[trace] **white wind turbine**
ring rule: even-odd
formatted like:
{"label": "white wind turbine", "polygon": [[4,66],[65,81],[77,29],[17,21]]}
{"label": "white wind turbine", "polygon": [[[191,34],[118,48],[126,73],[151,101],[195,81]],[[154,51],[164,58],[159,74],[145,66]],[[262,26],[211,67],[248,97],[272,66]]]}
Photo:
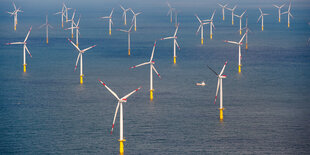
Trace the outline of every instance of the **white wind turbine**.
{"label": "white wind turbine", "polygon": [[236,5],[232,8],[226,8],[232,12],[232,25],[234,25],[234,12],[237,6]]}
{"label": "white wind turbine", "polygon": [[215,9],[210,19],[204,20],[202,21],[209,22],[210,26],[210,39],[212,39],[213,32],[212,27],[215,28],[215,27],[213,23],[213,18],[216,10]]}
{"label": "white wind turbine", "polygon": [[75,67],[74,71],[76,70],[78,63],[79,59],[80,61],[80,84],[83,84],[83,75],[84,77],[83,70],[83,62],[82,57],[85,51],[86,51],[96,46],[96,45],[91,46],[85,49],[81,50],[80,49],[77,45],[76,47],[76,43],[75,45],[68,37],[68,39],[74,47],[78,50],[79,53],[77,58]]}
{"label": "white wind turbine", "polygon": [[228,40],[223,41],[225,42],[238,45],[239,47],[239,56],[238,59],[239,57],[238,62],[238,73],[241,73],[241,58],[242,60],[241,51],[241,45],[243,45],[243,43],[242,42],[247,33],[245,33],[242,37],[239,42],[231,41],[226,41]]}
{"label": "white wind turbine", "polygon": [[290,27],[290,17],[292,17],[293,19],[293,17],[290,11],[291,11],[291,1],[289,5],[288,11],[281,13],[284,14],[288,14],[288,27]]}
{"label": "white wind turbine", "polygon": [[204,41],[203,34],[203,25],[210,24],[208,23],[203,23],[203,21],[201,21],[199,17],[196,15],[195,15],[200,24],[200,25],[197,30],[196,34],[198,34],[199,30],[201,31],[201,44],[203,44],[203,39]]}
{"label": "white wind turbine", "polygon": [[223,5],[219,4],[218,4],[222,9],[223,22],[225,19],[225,8],[226,8],[228,4]]}
{"label": "white wind turbine", "polygon": [[113,91],[104,83],[100,80],[99,81],[100,83],[115,97],[118,101],[118,103],[115,112],[113,120],[113,126],[112,124],[111,134],[112,134],[114,127],[115,122],[118,111],[119,109],[120,111],[120,117],[119,115],[120,121],[120,140],[119,138],[120,146],[120,154],[123,154],[124,152],[124,147],[123,142],[127,140],[124,139],[123,132],[123,103],[125,103],[127,102],[127,98],[140,89],[142,88],[140,87],[138,88],[121,98],[119,98],[117,94]]}
{"label": "white wind turbine", "polygon": [[61,17],[62,27],[63,29],[63,20],[65,16],[65,7],[63,4],[62,11],[56,13],[53,15],[61,14]]}
{"label": "white wind turbine", "polygon": [[261,22],[262,32],[264,29],[264,16],[266,15],[270,15],[268,14],[264,14],[260,8],[259,9],[259,10],[261,14],[259,17],[257,22],[259,22],[260,19],[262,19]]}
{"label": "white wind turbine", "polygon": [[[75,23],[74,24],[74,19],[76,10],[74,10],[73,14],[71,19],[67,21],[71,21],[71,27],[74,27]],[[73,39],[74,32],[72,28],[71,30],[71,35]]]}
{"label": "white wind turbine", "polygon": [[133,25],[132,25],[129,30],[124,30],[120,29],[118,30],[124,32],[128,33],[128,55],[130,55],[130,35]]}
{"label": "white wind turbine", "polygon": [[49,26],[50,28],[54,28],[48,23],[48,15],[46,15],[46,23],[40,26],[39,28],[41,28],[45,26],[46,26],[46,42],[48,45],[48,30]]}
{"label": "white wind turbine", "polygon": [[217,74],[212,68],[208,66],[209,69],[218,77],[218,81],[216,93],[214,104],[216,103],[218,92],[220,87],[220,110],[219,108],[220,112],[220,119],[222,122],[223,118],[223,109],[224,111],[223,104],[223,92],[222,83],[222,79],[227,77],[226,75],[222,75],[225,69],[227,62],[228,61],[226,61],[220,73],[221,74]]}
{"label": "white wind turbine", "polygon": [[114,8],[113,8],[109,16],[100,17],[103,19],[109,19],[109,35],[111,35],[111,24],[113,24],[112,17],[112,13],[113,15]]}
{"label": "white wind turbine", "polygon": [[176,9],[175,10],[175,27],[178,27],[179,23],[178,25],[178,13]]}
{"label": "white wind turbine", "polygon": [[132,22],[134,22],[134,29],[136,32],[136,17],[143,12],[135,13],[134,12],[130,7],[131,13],[132,11],[133,17]]}
{"label": "white wind turbine", "polygon": [[161,40],[173,39],[174,40],[173,44],[174,50],[174,64],[176,64],[176,45],[179,49],[180,51],[180,48],[177,42],[177,35],[176,37],[178,30],[178,26],[180,25],[178,25],[173,36],[169,37],[162,38]]}
{"label": "white wind turbine", "polygon": [[127,11],[131,10],[129,9],[130,8],[126,9],[122,6],[120,4],[120,6],[123,11],[124,25],[127,25],[127,21],[126,17],[127,19],[126,15]]}
{"label": "white wind turbine", "polygon": [[281,8],[285,6],[285,4],[284,4],[280,6],[274,5],[273,6],[277,8],[278,8],[278,19],[280,24],[281,20]]}
{"label": "white wind turbine", "polygon": [[27,34],[25,40],[22,42],[17,42],[7,43],[7,45],[18,44],[22,44],[23,46],[23,64],[24,68],[23,66],[23,71],[26,72],[26,64],[27,66],[26,61],[26,50],[30,56],[31,58],[32,56],[29,51],[26,45],[28,43],[26,42],[28,38],[32,28],[31,26],[30,29]]}
{"label": "white wind turbine", "polygon": [[154,66],[155,62],[153,60],[154,53],[156,44],[156,40],[153,47],[152,54],[150,60],[150,61],[142,63],[138,65],[131,67],[129,68],[131,69],[145,65],[149,65],[148,64],[150,65],[150,100],[153,100],[153,90],[154,92],[153,85],[153,71],[157,74],[159,78],[161,78],[160,74],[157,71]]}
{"label": "white wind turbine", "polygon": [[245,10],[240,16],[235,14],[236,17],[238,17],[240,22],[239,21],[239,26],[240,36],[242,33],[242,18],[245,13],[247,10]]}
{"label": "white wind turbine", "polygon": [[12,12],[6,12],[8,13],[12,16],[14,16],[14,31],[16,31],[16,27],[18,23],[17,19],[18,13],[18,12],[22,12],[24,11],[20,10],[20,8],[17,9],[15,4],[16,3],[12,2],[14,7],[14,11]]}
{"label": "white wind turbine", "polygon": [[76,45],[78,48],[79,44],[79,38],[80,32],[79,31],[79,27],[80,17],[76,25],[74,22],[74,27],[71,27],[64,30],[73,29],[71,30],[76,29]]}
{"label": "white wind turbine", "polygon": [[245,35],[246,42],[246,46],[245,48],[247,51],[248,47],[248,35],[249,31],[251,31],[248,27],[248,17],[246,17],[246,26],[241,30],[245,29],[246,31],[246,37]]}
{"label": "white wind turbine", "polygon": [[73,8],[68,8],[63,2],[64,13],[66,20],[66,22],[70,21],[68,19],[68,10],[72,9]]}
{"label": "white wind turbine", "polygon": [[167,2],[168,8],[169,6],[169,12],[168,10],[167,16],[170,15],[170,21],[172,24],[172,17],[174,9],[175,8],[172,8],[169,2]]}

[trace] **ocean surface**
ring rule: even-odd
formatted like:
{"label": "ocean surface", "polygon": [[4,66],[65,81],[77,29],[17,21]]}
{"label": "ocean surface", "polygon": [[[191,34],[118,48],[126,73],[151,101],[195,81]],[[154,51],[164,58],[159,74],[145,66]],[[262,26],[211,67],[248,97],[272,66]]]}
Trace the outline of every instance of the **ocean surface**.
{"label": "ocean surface", "polygon": [[[296,0],[292,2],[292,12],[291,27],[287,28],[287,15],[283,15],[279,24],[277,10],[272,4],[280,5],[286,2],[286,6],[281,11],[287,11],[289,1],[227,1],[229,8],[237,4],[236,14],[241,14],[246,8],[250,28],[248,50],[242,47],[242,73],[238,75],[238,47],[231,44],[224,43],[223,40],[240,41],[239,20],[235,17],[235,25],[231,26],[231,12],[225,9],[225,21],[222,20],[221,8],[217,5],[218,1],[205,1],[201,0],[189,1],[170,1],[171,5],[177,9],[179,22],[178,40],[181,50],[177,50],[177,64],[173,65],[173,40],[158,41],[154,55],[155,67],[162,77],[160,80],[154,73],[154,101],[149,101],[149,66],[143,66],[129,71],[129,67],[149,60],[155,40],[173,35],[175,28],[167,14],[168,8],[165,0],[153,1],[134,0],[130,1],[64,1],[68,7],[76,9],[76,17],[81,17],[79,47],[83,49],[93,45],[98,45],[83,55],[84,75],[84,85],[79,84],[79,69],[74,73],[75,63],[78,53],[67,39],[71,37],[71,32],[61,29],[60,16],[53,14],[61,10],[62,1],[15,0],[16,5],[25,11],[18,16],[17,32],[13,31],[13,18],[5,12],[14,10],[10,0],[2,0],[0,6],[0,154],[119,154],[119,118],[117,116],[114,133],[110,134],[112,123],[117,101],[113,95],[99,83],[98,78],[103,81],[121,97],[142,85],[142,89],[128,98],[128,102],[124,104],[124,144],[125,154],[306,154],[310,153],[310,47],[306,45],[310,34],[310,2],[305,0]],[[135,12],[142,12],[137,18],[137,31],[131,34],[131,56],[127,56],[127,34],[116,29],[129,29],[130,25],[123,26],[122,11],[119,5],[133,8]],[[208,69],[207,64],[219,73],[226,61],[228,61],[224,74],[228,76],[223,81],[224,122],[219,122],[219,101],[214,105],[217,77]],[[205,45],[200,45],[200,35],[195,35],[199,24],[194,14],[203,19],[208,19],[216,8],[214,22],[215,28],[212,41],[209,37],[209,26],[205,26]],[[27,73],[22,72],[22,45],[4,45],[9,42],[23,41],[31,25],[32,29],[27,45],[33,57],[27,56]],[[54,28],[49,30],[49,44],[45,44],[45,28],[39,29],[40,25],[45,24],[45,14],[49,14],[49,22]],[[112,35],[108,36],[108,21],[98,18],[109,14],[114,7]],[[258,8],[271,15],[264,17],[264,32],[257,21],[260,14]],[[194,84],[203,81],[207,82],[205,87],[199,87]],[[132,14],[127,13],[127,23],[131,22]],[[70,23],[65,23],[65,28],[69,27]]]}

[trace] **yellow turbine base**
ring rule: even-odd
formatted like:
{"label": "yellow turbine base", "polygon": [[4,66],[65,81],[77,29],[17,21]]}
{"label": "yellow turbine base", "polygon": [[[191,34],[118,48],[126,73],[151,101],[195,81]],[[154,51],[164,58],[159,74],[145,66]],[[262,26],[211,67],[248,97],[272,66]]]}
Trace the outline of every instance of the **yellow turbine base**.
{"label": "yellow turbine base", "polygon": [[223,112],[224,108],[220,109],[220,120],[223,120]]}
{"label": "yellow turbine base", "polygon": [[26,65],[28,64],[23,64],[23,71],[26,72]]}
{"label": "yellow turbine base", "polygon": [[232,21],[232,25],[234,25],[234,21]]}
{"label": "yellow turbine base", "polygon": [[79,43],[77,43],[76,45],[78,48],[79,44]]}
{"label": "yellow turbine base", "polygon": [[128,54],[130,57],[130,49],[128,49]]}
{"label": "yellow turbine base", "polygon": [[154,92],[153,88],[151,91],[150,89],[150,100],[153,100],[153,90]]}
{"label": "yellow turbine base", "polygon": [[126,21],[124,21],[124,25],[127,25]]}
{"label": "yellow turbine base", "polygon": [[288,23],[288,29],[290,27],[290,23]]}
{"label": "yellow turbine base", "polygon": [[111,35],[111,30],[109,30],[109,35]]}
{"label": "yellow turbine base", "polygon": [[16,26],[14,26],[14,31],[16,31]]}
{"label": "yellow turbine base", "polygon": [[240,29],[240,35],[242,35],[242,31]]}
{"label": "yellow turbine base", "polygon": [[174,64],[176,64],[176,56],[174,56]]}
{"label": "yellow turbine base", "polygon": [[264,26],[262,26],[262,32],[264,30]]}
{"label": "yellow turbine base", "polygon": [[134,29],[136,32],[136,25]]}
{"label": "yellow turbine base", "polygon": [[241,73],[241,65],[238,65],[238,73]]}
{"label": "yellow turbine base", "polygon": [[123,155],[124,153],[124,147],[123,142],[127,140],[124,139],[123,140],[119,140],[120,144],[120,154]]}
{"label": "yellow turbine base", "polygon": [[48,39],[47,37],[46,42],[48,45]]}
{"label": "yellow turbine base", "polygon": [[203,46],[203,39],[201,39],[201,43]]}
{"label": "yellow turbine base", "polygon": [[223,22],[225,19],[225,17],[223,17]]}
{"label": "yellow turbine base", "polygon": [[73,32],[72,34],[72,39],[73,37]]}
{"label": "yellow turbine base", "polygon": [[279,17],[279,19],[279,24],[281,21]]}
{"label": "yellow turbine base", "polygon": [[83,84],[83,76],[85,75],[80,75],[80,84]]}
{"label": "yellow turbine base", "polygon": [[62,24],[62,29],[63,27],[63,22]]}
{"label": "yellow turbine base", "polygon": [[210,39],[212,39],[212,34],[210,34]]}
{"label": "yellow turbine base", "polygon": [[246,43],[246,51],[248,48],[248,43]]}

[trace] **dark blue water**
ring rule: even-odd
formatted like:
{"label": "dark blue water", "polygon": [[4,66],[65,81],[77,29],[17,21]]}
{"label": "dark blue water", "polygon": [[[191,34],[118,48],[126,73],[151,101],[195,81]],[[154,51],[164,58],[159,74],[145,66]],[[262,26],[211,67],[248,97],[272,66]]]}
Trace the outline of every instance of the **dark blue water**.
{"label": "dark blue water", "polygon": [[[171,1],[171,5],[179,10],[179,26],[178,40],[181,50],[177,52],[177,65],[173,65],[173,52],[172,41],[158,41],[154,57],[155,66],[162,77],[161,80],[154,76],[154,101],[149,102],[149,67],[144,66],[130,71],[129,67],[149,60],[154,40],[173,35],[175,28],[166,15],[168,8],[165,1],[94,1],[89,2],[71,1],[66,2],[67,6],[77,9],[77,16],[81,15],[80,28],[80,48],[85,48],[95,44],[98,46],[84,53],[84,85],[79,85],[79,72],[74,72],[74,65],[78,54],[66,38],[70,36],[70,31],[64,31],[61,27],[60,17],[52,15],[61,9],[62,1],[31,2],[16,1],[16,6],[21,6],[24,13],[19,14],[17,32],[13,32],[13,18],[4,12],[14,10],[10,0],[1,1],[0,14],[0,154],[119,154],[119,119],[117,118],[114,134],[110,135],[112,121],[117,101],[97,80],[102,80],[121,97],[142,85],[141,90],[130,97],[124,107],[124,120],[125,154],[307,154],[310,150],[309,114],[310,106],[309,90],[310,50],[306,43],[310,35],[309,14],[310,3],[306,1],[293,1],[291,27],[287,29],[287,16],[282,16],[282,22],[278,23],[276,10],[270,2],[247,2],[241,1],[229,2],[229,7],[237,4],[236,14],[241,14],[246,8],[249,19],[249,50],[242,49],[242,74],[238,74],[238,47],[226,43],[222,40],[239,40],[239,21],[235,17],[235,25],[231,26],[231,13],[225,10],[226,19],[222,22],[222,15],[216,1]],[[132,33],[131,42],[131,57],[127,56],[127,37],[126,33],[115,31],[119,28],[126,29],[121,18],[122,12],[118,4],[144,12],[137,17],[137,31]],[[217,79],[207,67],[207,64],[219,72],[227,59],[228,64],[224,73],[228,78],[223,80],[224,106],[224,122],[219,121],[219,103],[213,104]],[[214,18],[215,29],[212,40],[209,39],[209,28],[205,28],[205,44],[200,46],[200,36],[195,34],[199,25],[194,15],[195,13],[204,19],[209,18],[215,8],[217,11]],[[34,58],[27,57],[27,73],[22,73],[22,46],[4,45],[8,42],[22,41],[32,24],[33,28],[28,40],[28,47]],[[50,23],[55,29],[50,29],[49,45],[45,45],[45,30],[37,28],[45,22],[45,14],[48,14]],[[108,22],[98,18],[108,15],[112,8],[116,8],[113,15],[112,37],[108,35]],[[260,28],[258,7],[271,15],[264,18],[264,33]],[[198,87],[194,84],[203,80],[207,83],[206,87]],[[282,4],[282,1],[274,1],[274,4]],[[132,16],[128,12],[128,24]],[[287,9],[287,4],[283,10]]]}

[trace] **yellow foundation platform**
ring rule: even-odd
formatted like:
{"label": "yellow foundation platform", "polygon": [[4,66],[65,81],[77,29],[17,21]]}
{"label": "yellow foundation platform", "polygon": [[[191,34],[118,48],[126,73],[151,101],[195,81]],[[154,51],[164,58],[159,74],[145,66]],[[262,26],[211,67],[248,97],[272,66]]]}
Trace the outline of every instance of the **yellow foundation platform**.
{"label": "yellow foundation platform", "polygon": [[63,27],[63,22],[62,24],[62,29]]}
{"label": "yellow foundation platform", "polygon": [[203,39],[201,39],[201,43],[203,46]]}
{"label": "yellow foundation platform", "polygon": [[154,89],[152,90],[150,90],[150,100],[153,100],[153,93]]}
{"label": "yellow foundation platform", "polygon": [[248,43],[246,43],[246,51],[248,48]]}
{"label": "yellow foundation platform", "polygon": [[72,39],[73,37],[73,32],[72,34]]}
{"label": "yellow foundation platform", "polygon": [[134,29],[136,32],[136,25]]}
{"label": "yellow foundation platform", "polygon": [[232,25],[234,25],[234,21],[232,21]]}
{"label": "yellow foundation platform", "polygon": [[262,26],[262,32],[264,30],[264,26]]}
{"label": "yellow foundation platform", "polygon": [[225,17],[223,17],[223,22],[225,19]]}
{"label": "yellow foundation platform", "polygon": [[48,45],[48,39],[47,37],[46,42]]}
{"label": "yellow foundation platform", "polygon": [[130,49],[128,49],[128,56],[130,56],[131,52],[130,54]]}
{"label": "yellow foundation platform", "polygon": [[126,21],[124,21],[124,25],[127,25]]}
{"label": "yellow foundation platform", "polygon": [[174,64],[176,64],[176,56],[174,56]]}
{"label": "yellow foundation platform", "polygon": [[77,43],[76,45],[78,48],[79,44],[79,43]]}
{"label": "yellow foundation platform", "polygon": [[124,139],[123,140],[119,140],[120,144],[120,155],[123,155],[124,153],[124,146],[123,142],[127,140]]}
{"label": "yellow foundation platform", "polygon": [[241,65],[238,65],[238,73],[241,73]]}
{"label": "yellow foundation platform", "polygon": [[212,41],[212,34],[210,34],[210,38]]}
{"label": "yellow foundation platform", "polygon": [[279,19],[279,24],[281,21],[279,17]]}
{"label": "yellow foundation platform", "polygon": [[221,109],[220,110],[220,119],[222,122],[223,118],[223,112],[224,108],[223,108]]}
{"label": "yellow foundation platform", "polygon": [[23,71],[26,72],[26,65],[28,64],[23,64]]}
{"label": "yellow foundation platform", "polygon": [[242,35],[242,31],[240,29],[240,35]]}
{"label": "yellow foundation platform", "polygon": [[288,29],[290,27],[290,23],[288,23]]}
{"label": "yellow foundation platform", "polygon": [[83,84],[83,76],[85,75],[80,75],[80,84]]}
{"label": "yellow foundation platform", "polygon": [[14,26],[14,31],[16,31],[16,26]]}
{"label": "yellow foundation platform", "polygon": [[111,35],[111,30],[109,30],[109,35]]}

